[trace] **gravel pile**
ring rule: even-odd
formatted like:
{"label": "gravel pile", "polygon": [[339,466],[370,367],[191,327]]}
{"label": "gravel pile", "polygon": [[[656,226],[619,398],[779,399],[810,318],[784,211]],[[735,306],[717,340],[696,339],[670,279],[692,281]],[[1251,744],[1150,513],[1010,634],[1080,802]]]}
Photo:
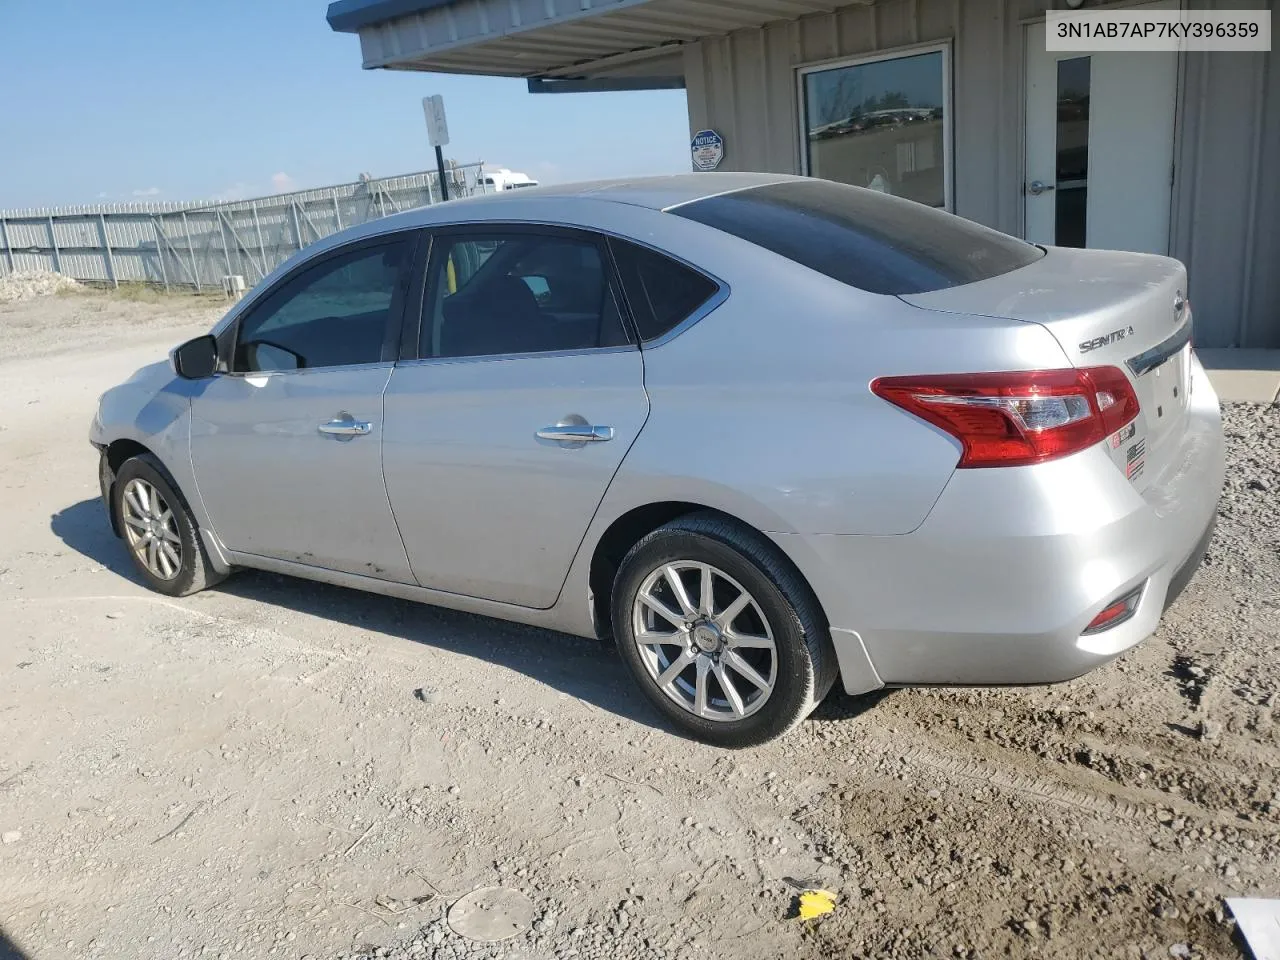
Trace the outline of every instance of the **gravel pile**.
{"label": "gravel pile", "polygon": [[6,303],[26,301],[52,295],[61,290],[79,288],[80,284],[75,280],[57,273],[46,271],[26,270],[0,276],[0,303]]}

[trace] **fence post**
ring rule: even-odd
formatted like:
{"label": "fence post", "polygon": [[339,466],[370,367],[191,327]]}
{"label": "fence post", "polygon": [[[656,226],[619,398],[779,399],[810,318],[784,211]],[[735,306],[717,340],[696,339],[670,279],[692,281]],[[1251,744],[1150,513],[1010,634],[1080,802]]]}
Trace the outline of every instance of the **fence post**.
{"label": "fence post", "polygon": [[106,253],[106,264],[108,269],[109,277],[116,289],[120,286],[114,260],[113,250],[108,237],[105,215],[99,211],[98,219],[103,243]]}
{"label": "fence post", "polygon": [[166,292],[170,292],[170,284],[168,279],[164,253],[164,247],[159,224],[160,216],[153,216],[152,222],[156,240],[158,256],[164,285]]}
{"label": "fence post", "polygon": [[3,237],[10,274],[16,272],[15,261],[14,259],[7,229],[7,223],[4,218],[0,218],[0,233]]}
{"label": "fence post", "polygon": [[265,278],[267,269],[265,246],[259,220],[258,211],[256,201],[251,206],[253,215],[255,230],[257,238],[259,250],[259,262],[258,266],[260,273],[260,280]]}
{"label": "fence post", "polygon": [[61,256],[59,248],[56,239],[53,216],[49,215],[47,220],[49,235],[54,257],[54,267],[56,272],[62,273]]}
{"label": "fence post", "polygon": [[332,198],[335,216],[335,223],[338,231],[342,231],[343,227],[338,199],[335,193]]}
{"label": "fence post", "polygon": [[297,242],[297,249],[301,250],[305,245],[302,235],[296,200],[291,199],[290,204]]}
{"label": "fence post", "polygon": [[230,254],[230,250],[225,231],[223,219],[220,212],[218,216],[219,235],[221,239],[224,250],[224,257],[227,269],[227,274],[231,276],[235,272],[232,266]]}
{"label": "fence post", "polygon": [[187,215],[184,209],[181,214],[183,226],[183,231],[192,267],[192,272],[195,281],[197,293],[201,292],[202,289],[198,265],[195,255],[194,244],[190,231]]}

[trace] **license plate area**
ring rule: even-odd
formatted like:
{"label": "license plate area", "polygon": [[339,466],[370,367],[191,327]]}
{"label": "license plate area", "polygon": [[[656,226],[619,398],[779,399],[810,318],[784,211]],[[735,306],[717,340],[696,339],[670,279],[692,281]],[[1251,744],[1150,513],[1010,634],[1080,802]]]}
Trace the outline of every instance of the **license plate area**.
{"label": "license plate area", "polygon": [[1188,406],[1190,389],[1188,356],[1190,348],[1188,344],[1159,365],[1147,372],[1142,379],[1149,402],[1148,416],[1154,432],[1161,433],[1170,425],[1178,421]]}

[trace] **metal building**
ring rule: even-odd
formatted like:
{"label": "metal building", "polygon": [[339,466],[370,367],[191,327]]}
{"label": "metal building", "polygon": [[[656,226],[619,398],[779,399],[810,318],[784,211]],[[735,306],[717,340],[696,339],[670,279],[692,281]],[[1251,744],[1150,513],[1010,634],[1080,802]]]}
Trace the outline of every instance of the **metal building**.
{"label": "metal building", "polygon": [[[691,132],[714,129],[724,146],[719,169],[805,173],[882,189],[935,205],[1034,241],[1169,253],[1187,263],[1201,346],[1280,347],[1280,78],[1273,52],[1055,53],[1045,51],[1045,11],[1061,0],[556,0],[337,0],[327,10],[332,29],[359,34],[364,67],[525,77],[532,93],[685,88]],[[1188,9],[1272,9],[1272,0],[1180,0]],[[1180,1],[1090,3],[1089,9],[1174,8]]]}

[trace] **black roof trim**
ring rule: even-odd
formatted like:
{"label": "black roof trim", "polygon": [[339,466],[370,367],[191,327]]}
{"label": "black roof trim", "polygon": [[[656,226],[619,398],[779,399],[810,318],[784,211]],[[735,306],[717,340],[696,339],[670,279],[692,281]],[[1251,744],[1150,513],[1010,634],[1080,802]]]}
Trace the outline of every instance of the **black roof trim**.
{"label": "black roof trim", "polygon": [[361,28],[394,19],[449,5],[454,0],[334,0],[328,7],[326,19],[333,31],[355,33]]}

